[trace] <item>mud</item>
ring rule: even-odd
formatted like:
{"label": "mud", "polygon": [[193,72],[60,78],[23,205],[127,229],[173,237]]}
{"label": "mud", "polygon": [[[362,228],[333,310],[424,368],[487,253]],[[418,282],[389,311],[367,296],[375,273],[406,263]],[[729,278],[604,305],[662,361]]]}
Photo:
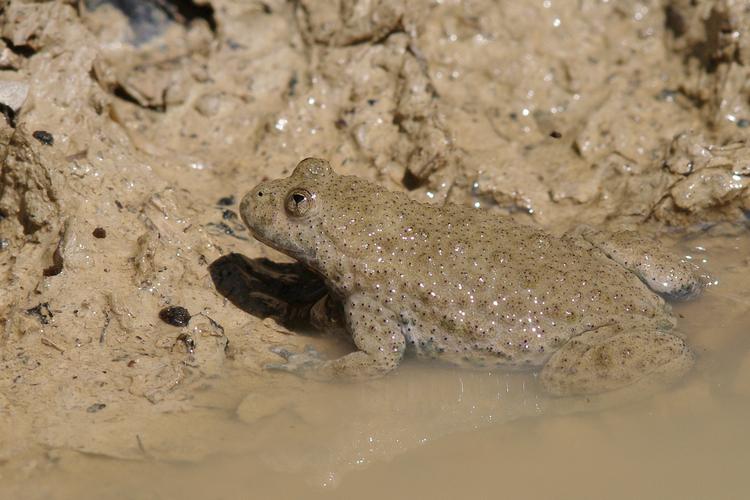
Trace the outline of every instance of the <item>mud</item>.
{"label": "mud", "polygon": [[[314,344],[333,353],[348,348],[336,335],[311,334],[301,325],[324,314],[311,305],[325,293],[317,279],[251,238],[237,216],[236,201],[262,179],[286,175],[303,156],[328,157],[339,172],[358,174],[431,203],[455,202],[505,214],[559,233],[581,224],[636,228],[657,235],[686,252],[700,252],[688,243],[706,237],[709,246],[744,236],[750,201],[750,33],[750,15],[742,2],[726,0],[562,1],[517,2],[471,1],[251,1],[141,2],[137,13],[129,1],[8,1],[0,4],[0,301],[0,479],[36,480],[76,469],[59,465],[100,456],[125,460],[195,462],[217,454],[270,450],[289,422],[273,418],[280,413],[303,414],[319,424],[332,416],[296,406],[329,405],[326,389],[316,405],[293,397],[311,390],[299,381],[266,372],[262,366],[276,360],[269,346]],[[749,309],[738,291],[748,276],[746,245],[723,255],[717,270],[733,276],[703,302],[740,317]],[[705,353],[704,375],[728,349],[747,348],[739,328],[727,328],[716,338],[696,334],[693,339]],[[342,398],[361,409],[359,423],[378,408],[397,407],[423,389],[405,384],[391,401],[368,398],[386,385]],[[457,409],[454,417],[427,425],[425,433],[435,438],[480,425]],[[500,420],[545,412],[525,388]],[[723,386],[734,395],[747,395],[749,366],[746,355]],[[392,457],[420,444],[397,434],[378,457]],[[334,424],[329,441],[345,459],[356,425],[337,436]],[[429,398],[406,412],[424,422],[440,405]],[[450,386],[453,375],[416,375],[421,384]],[[305,460],[302,454],[278,461],[284,471]],[[160,311],[184,309],[179,321],[163,321]],[[477,406],[488,402],[478,389]]]}

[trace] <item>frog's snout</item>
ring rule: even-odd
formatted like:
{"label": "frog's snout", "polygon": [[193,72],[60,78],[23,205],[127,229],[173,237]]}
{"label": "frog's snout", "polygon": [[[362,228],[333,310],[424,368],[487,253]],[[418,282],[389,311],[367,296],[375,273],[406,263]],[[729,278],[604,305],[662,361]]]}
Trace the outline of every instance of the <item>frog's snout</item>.
{"label": "frog's snout", "polygon": [[254,197],[257,196],[256,190],[252,190],[243,197],[240,204],[240,214],[243,221],[248,228],[252,228],[252,214],[255,212],[254,208]]}
{"label": "frog's snout", "polygon": [[262,208],[267,207],[271,193],[261,184],[248,192],[243,198],[240,203],[240,214],[246,226],[254,233],[263,223],[263,213],[268,212]]}

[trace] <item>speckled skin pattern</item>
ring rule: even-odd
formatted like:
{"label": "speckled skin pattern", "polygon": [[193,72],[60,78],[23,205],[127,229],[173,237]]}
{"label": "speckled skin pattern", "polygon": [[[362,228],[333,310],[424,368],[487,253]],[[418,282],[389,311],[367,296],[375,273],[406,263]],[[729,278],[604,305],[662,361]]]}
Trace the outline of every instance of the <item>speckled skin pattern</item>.
{"label": "speckled skin pattern", "polygon": [[309,158],[300,162],[290,177],[259,184],[242,199],[241,214],[256,239],[301,261],[324,277],[330,290],[344,303],[346,325],[358,350],[339,359],[323,360],[313,352],[294,353],[281,349],[275,351],[288,360],[280,367],[315,379],[375,377],[395,369],[406,352],[475,367],[541,368],[540,379],[546,390],[556,395],[591,394],[624,387],[645,379],[676,380],[692,366],[693,356],[683,340],[669,332],[675,322],[664,300],[643,283],[655,283],[656,291],[683,296],[696,293],[701,287],[690,266],[662,254],[654,243],[641,253],[637,235],[622,236],[623,247],[590,229],[561,239],[494,213],[449,204],[442,207],[423,204],[359,178],[335,174],[325,160]]}

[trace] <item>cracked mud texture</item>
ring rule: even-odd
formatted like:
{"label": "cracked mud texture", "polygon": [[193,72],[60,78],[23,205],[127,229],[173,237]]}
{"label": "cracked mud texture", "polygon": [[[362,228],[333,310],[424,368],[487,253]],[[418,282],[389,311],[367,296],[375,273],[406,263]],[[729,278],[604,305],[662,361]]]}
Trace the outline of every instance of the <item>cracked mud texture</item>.
{"label": "cracked mud texture", "polygon": [[[743,222],[750,207],[750,85],[750,15],[741,2],[670,0],[611,2],[469,2],[218,0],[196,2],[190,12],[168,9],[170,2],[153,3],[148,26],[119,9],[130,2],[8,1],[0,7],[0,275],[0,462],[55,447],[121,458],[144,457],[141,423],[158,415],[200,412],[193,399],[226,373],[244,373],[248,391],[277,383],[261,368],[274,358],[269,346],[296,341],[282,325],[295,305],[265,302],[244,308],[231,292],[219,293],[211,265],[233,253],[280,261],[280,256],[252,239],[237,217],[235,201],[260,180],[287,175],[303,156],[328,157],[338,172],[362,176],[426,202],[470,204],[559,232],[583,222],[597,226],[638,227],[649,232],[692,231],[720,221]],[[211,452],[175,442],[179,428],[148,447],[148,457],[188,460]],[[190,324],[176,328],[160,320],[159,311],[175,305],[191,312]],[[263,319],[259,310],[283,311],[278,321]],[[319,299],[319,283],[311,281],[304,293]],[[242,272],[257,272],[245,261]]]}

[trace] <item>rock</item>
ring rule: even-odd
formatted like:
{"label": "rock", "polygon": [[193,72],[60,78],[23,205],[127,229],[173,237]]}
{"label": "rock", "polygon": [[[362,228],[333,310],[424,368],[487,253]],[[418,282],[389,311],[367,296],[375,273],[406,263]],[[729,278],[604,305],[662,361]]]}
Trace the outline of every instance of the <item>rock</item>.
{"label": "rock", "polygon": [[16,113],[20,110],[28,95],[29,87],[28,83],[22,81],[8,80],[0,80],[0,103],[8,107]]}

